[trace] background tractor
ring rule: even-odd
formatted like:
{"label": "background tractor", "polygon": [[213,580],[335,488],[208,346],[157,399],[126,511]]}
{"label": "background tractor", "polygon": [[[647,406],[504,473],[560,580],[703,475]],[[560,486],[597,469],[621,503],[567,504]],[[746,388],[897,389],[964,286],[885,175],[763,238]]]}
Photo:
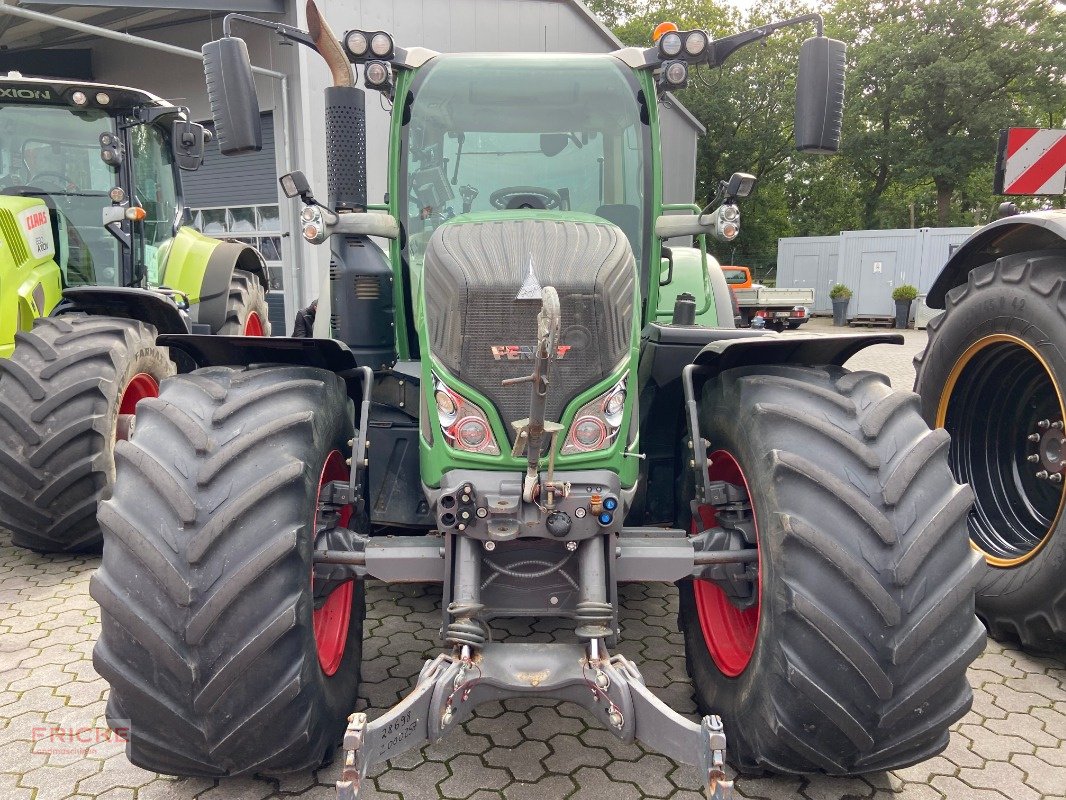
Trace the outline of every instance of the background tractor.
{"label": "background tractor", "polygon": [[[136,765],[170,774],[214,776],[315,768],[346,747],[340,797],[358,797],[369,767],[446,736],[484,701],[537,694],[577,702],[613,733],[699,767],[710,797],[725,797],[724,750],[739,769],[850,774],[908,765],[939,752],[972,700],[964,671],[985,642],[973,609],[973,587],[980,565],[964,534],[972,492],[953,481],[940,433],[923,422],[914,393],[893,391],[884,376],[840,367],[867,344],[900,342],[897,334],[810,335],[737,330],[722,270],[706,253],[706,236],[735,237],[750,176],[735,175],[706,209],[663,207],[657,100],[698,68],[719,66],[735,50],[789,24],[818,26],[800,52],[795,131],[800,150],[830,152],[837,148],[842,108],[844,46],[821,35],[821,17],[812,15],[713,40],[703,31],[667,27],[654,46],[603,54],[445,54],[399,46],[387,32],[351,29],[338,41],[310,1],[307,32],[254,20],[320,52],[335,78],[325,97],[329,195],[321,204],[299,172],[281,177],[286,194],[303,198],[302,236],[330,247],[331,339],[261,340],[166,334],[159,341],[198,367],[164,381],[160,396],[140,403],[134,435],[118,445],[115,493],[99,507],[106,547],[91,586],[103,619],[93,663],[111,685],[106,715],[137,730],[126,751]],[[373,720],[356,713],[366,578],[442,584],[441,654],[423,667],[410,696]],[[699,725],[672,711],[648,690],[635,663],[612,652],[621,630],[617,586],[628,581],[680,582],[681,625],[703,718]],[[220,40],[204,45],[205,67],[221,150],[234,154],[257,148],[259,114],[244,41],[230,36],[231,16]],[[393,105],[388,208],[367,208],[364,94],[356,75]],[[500,617],[563,617],[574,625],[569,642],[529,644],[492,635]],[[662,240],[697,235],[701,259],[670,259]],[[660,297],[683,286],[662,322]]]}
{"label": "background tractor", "polygon": [[[929,322],[929,344],[916,362],[916,386],[927,422],[948,432],[941,439],[957,479],[972,484],[977,501],[968,521],[971,544],[983,557],[984,566],[977,592],[977,610],[994,636],[1015,638],[1030,647],[1043,650],[1066,649],[1066,522],[1063,518],[1066,447],[1064,400],[1066,393],[1066,209],[1007,215],[978,230],[953,254],[927,295],[927,304],[945,311]],[[996,190],[1016,194],[1061,194],[1066,170],[1066,131],[1011,129],[1009,136],[1020,135],[1024,144],[1007,148],[1008,134],[1004,132]],[[1043,138],[1048,142],[1045,150],[1029,154],[1015,185],[1004,186],[1003,174],[1011,168],[1005,156],[1021,158]]]}
{"label": "background tractor", "polygon": [[142,91],[115,86],[24,78],[12,74],[0,79],[0,238],[5,246],[0,251],[0,527],[11,529],[15,543],[45,552],[98,548],[101,538],[95,515],[98,501],[109,496],[114,476],[114,442],[128,436],[137,402],[158,394],[160,380],[176,372],[166,350],[155,345],[157,331],[260,335],[269,334],[263,261],[255,249],[206,237],[186,225],[179,169],[197,169],[203,157],[205,128],[188,121],[186,112]]}

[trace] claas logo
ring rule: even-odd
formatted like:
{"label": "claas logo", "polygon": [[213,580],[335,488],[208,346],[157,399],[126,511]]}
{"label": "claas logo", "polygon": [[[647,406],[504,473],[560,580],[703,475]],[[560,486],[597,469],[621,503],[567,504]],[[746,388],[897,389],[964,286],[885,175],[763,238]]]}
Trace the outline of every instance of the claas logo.
{"label": "claas logo", "polygon": [[[497,345],[491,347],[492,354],[495,360],[534,360],[536,348],[532,346],[508,345]],[[573,347],[569,345],[559,345],[556,349],[556,355],[558,359],[562,360]]]}
{"label": "claas logo", "polygon": [[47,211],[39,211],[25,216],[25,225],[27,230],[31,231],[49,222],[49,215]]}

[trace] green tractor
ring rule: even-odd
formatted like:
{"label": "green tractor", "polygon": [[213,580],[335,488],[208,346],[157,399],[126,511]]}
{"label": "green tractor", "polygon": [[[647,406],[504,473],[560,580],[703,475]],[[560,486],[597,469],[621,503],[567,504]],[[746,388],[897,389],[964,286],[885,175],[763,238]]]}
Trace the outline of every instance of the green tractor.
{"label": "green tractor", "polygon": [[99,548],[101,533],[96,520],[97,501],[109,497],[114,477],[114,444],[129,435],[138,401],[158,395],[160,381],[176,372],[167,351],[154,343],[157,333],[202,333],[261,336],[269,333],[265,263],[254,248],[204,236],[186,224],[179,169],[196,169],[202,161],[206,132],[181,110],[145,92],[117,86],[25,78],[12,74],[0,79],[0,526],[11,531],[14,543],[46,553]]}
{"label": "green tractor", "polygon": [[[329,195],[321,204],[300,172],[281,177],[286,194],[303,198],[302,235],[330,247],[330,339],[259,340],[164,334],[158,341],[198,367],[166,380],[159,396],[140,403],[133,437],[118,444],[114,496],[99,506],[106,547],[90,588],[103,618],[93,663],[110,685],[107,716],[136,730],[126,750],[133,764],[168,774],[216,776],[314,769],[345,748],[339,797],[359,797],[370,767],[447,736],[484,701],[534,695],[578,702],[612,733],[698,767],[710,798],[728,797],[725,752],[739,770],[850,775],[912,764],[940,751],[973,698],[964,673],[986,641],[972,604],[979,563],[964,530],[973,495],[952,478],[941,437],[922,420],[916,394],[892,390],[885,377],[840,366],[866,345],[900,342],[898,334],[788,335],[734,328],[728,290],[705,237],[735,237],[749,176],[724,181],[714,208],[673,208],[662,205],[658,99],[700,65],[718,66],[734,51],[786,25],[817,24],[800,52],[796,120],[797,147],[831,153],[837,147],[842,107],[844,46],[821,35],[821,17],[814,14],[715,40],[702,30],[667,32],[654,46],[599,54],[445,54],[399,46],[387,32],[351,29],[338,42],[311,1],[308,32],[258,21],[322,54],[335,78],[325,97]],[[441,654],[424,665],[409,696],[373,720],[356,712],[366,580],[442,584]],[[646,687],[637,664],[617,653],[621,582],[677,582],[689,668],[704,717],[698,724],[671,710]],[[230,35],[231,17],[220,40],[204,45],[205,67],[222,152],[254,150],[259,116],[245,42]],[[357,74],[392,107],[388,206],[367,203],[364,93]],[[504,617],[560,617],[573,623],[568,641],[540,644],[495,640],[493,622]],[[663,239],[697,235],[701,258],[671,258]]]}

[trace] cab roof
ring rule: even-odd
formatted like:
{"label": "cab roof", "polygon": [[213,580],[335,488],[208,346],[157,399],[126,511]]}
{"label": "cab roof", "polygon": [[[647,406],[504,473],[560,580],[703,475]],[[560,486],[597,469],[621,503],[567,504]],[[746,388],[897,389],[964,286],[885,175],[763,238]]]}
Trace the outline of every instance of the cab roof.
{"label": "cab roof", "polygon": [[[68,106],[76,108],[90,108],[120,112],[142,107],[169,108],[173,105],[148,92],[133,88],[87,81],[72,81],[47,78],[27,77],[15,71],[0,75],[0,102],[20,102],[30,105],[34,104]],[[86,95],[86,103],[79,105],[73,101],[74,93],[79,91]],[[97,94],[107,94],[107,103],[98,102]]]}

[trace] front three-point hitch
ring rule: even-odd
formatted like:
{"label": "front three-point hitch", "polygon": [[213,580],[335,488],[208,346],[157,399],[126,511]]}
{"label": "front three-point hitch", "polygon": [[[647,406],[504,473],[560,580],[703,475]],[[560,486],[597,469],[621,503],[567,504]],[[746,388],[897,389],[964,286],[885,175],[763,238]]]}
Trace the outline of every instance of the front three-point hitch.
{"label": "front three-point hitch", "polygon": [[[610,470],[555,471],[552,456],[541,470],[542,454],[555,452],[554,438],[561,426],[545,420],[545,399],[550,389],[560,320],[558,294],[547,286],[530,298],[541,301],[533,373],[511,382],[531,383],[530,417],[516,422],[514,455],[527,457],[525,475],[471,470],[451,470],[439,489],[426,491],[437,511],[438,532],[424,537],[361,537],[336,525],[317,534],[316,576],[334,581],[371,576],[390,581],[439,581],[444,585],[442,637],[449,651],[424,665],[412,694],[372,722],[362,713],[352,714],[344,739],[344,767],[337,794],[341,800],[358,799],[370,767],[439,740],[468,718],[480,703],[530,695],[577,702],[624,742],[636,740],[679,761],[700,768],[709,799],[732,798],[732,785],[723,772],[726,738],[720,717],[708,715],[699,724],[680,716],[650,692],[636,664],[607,650],[619,634],[616,585],[623,581],[674,581],[690,578],[716,581],[743,603],[758,552],[745,534],[751,518],[744,488],[716,482],[711,499],[721,513],[721,525],[691,538],[679,529],[625,528],[620,524],[630,497]],[[573,644],[492,643],[488,625],[494,617],[565,617],[575,621]]]}

